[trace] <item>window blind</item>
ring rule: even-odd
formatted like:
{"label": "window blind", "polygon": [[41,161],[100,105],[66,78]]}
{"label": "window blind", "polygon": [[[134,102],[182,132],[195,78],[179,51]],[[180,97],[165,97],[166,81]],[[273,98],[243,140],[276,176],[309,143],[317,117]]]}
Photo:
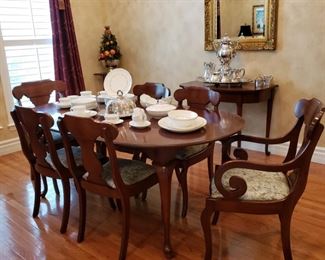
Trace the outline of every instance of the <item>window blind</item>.
{"label": "window blind", "polygon": [[11,88],[23,82],[45,79],[54,79],[53,51],[52,44],[52,35],[49,6],[49,0],[0,0],[0,25],[2,38],[0,38],[3,42],[5,56]]}

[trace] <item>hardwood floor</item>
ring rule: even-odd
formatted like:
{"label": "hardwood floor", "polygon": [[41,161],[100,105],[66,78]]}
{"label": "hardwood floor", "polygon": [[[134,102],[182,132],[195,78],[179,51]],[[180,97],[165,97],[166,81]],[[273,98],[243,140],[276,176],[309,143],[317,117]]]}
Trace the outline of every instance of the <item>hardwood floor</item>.
{"label": "hardwood floor", "polygon": [[[85,241],[79,244],[76,241],[78,225],[78,210],[76,193],[72,187],[72,206],[69,224],[67,233],[63,235],[59,233],[62,210],[62,202],[63,196],[57,197],[54,192],[52,183],[49,179],[49,192],[46,199],[42,199],[39,217],[32,219],[33,197],[33,188],[29,174],[29,166],[22,153],[19,152],[0,157],[0,259],[117,259],[119,251],[121,227],[120,213],[111,209],[106,199],[88,194],[87,222],[86,226]],[[227,213],[223,213],[217,226],[213,227],[214,259],[283,259],[282,252],[279,221],[277,216],[263,216]],[[292,248],[294,259],[325,259],[325,165],[312,164],[307,187],[294,212],[291,232]],[[200,223],[200,214],[203,208],[208,189],[206,161],[190,168],[188,176],[189,190],[189,208],[186,219],[181,219],[181,192],[174,174],[172,189],[171,234],[173,247],[177,254],[175,259],[202,259],[204,252],[204,243]],[[128,253],[128,259],[165,259],[162,250],[162,227],[160,215],[160,207],[159,190],[158,186],[148,191],[147,201],[143,202],[138,199],[131,199],[131,223]],[[272,155],[268,159],[261,153],[251,153],[258,161],[276,161],[281,158]],[[214,161],[219,162],[219,154],[217,149]]]}

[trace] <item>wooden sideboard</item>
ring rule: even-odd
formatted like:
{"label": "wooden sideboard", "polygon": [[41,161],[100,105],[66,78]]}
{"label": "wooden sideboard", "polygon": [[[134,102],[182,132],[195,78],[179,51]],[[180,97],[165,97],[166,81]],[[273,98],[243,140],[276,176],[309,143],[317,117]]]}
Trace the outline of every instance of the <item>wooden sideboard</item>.
{"label": "wooden sideboard", "polygon": [[[273,101],[275,93],[276,88],[278,88],[278,85],[272,85],[268,87],[260,88],[256,88],[254,83],[246,83],[239,86],[233,86],[225,84],[221,86],[211,83],[206,83],[198,81],[189,81],[191,82],[181,83],[179,87],[185,88],[189,86],[197,86],[208,87],[211,89],[219,92],[221,96],[221,102],[235,103],[237,107],[237,114],[242,116],[243,112],[243,103],[257,103],[267,101],[266,129],[265,137],[269,137],[270,133],[271,120],[272,116]],[[265,148],[265,154],[269,155],[268,145],[266,143]],[[240,142],[238,145],[240,146]]]}

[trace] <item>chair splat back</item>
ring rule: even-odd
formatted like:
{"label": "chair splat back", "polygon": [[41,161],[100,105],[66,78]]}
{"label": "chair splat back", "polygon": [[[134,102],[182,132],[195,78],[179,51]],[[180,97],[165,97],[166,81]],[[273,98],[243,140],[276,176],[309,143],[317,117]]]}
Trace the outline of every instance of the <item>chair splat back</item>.
{"label": "chair splat back", "polygon": [[206,109],[206,108],[209,103],[213,105],[215,111],[219,110],[218,109],[218,106],[220,102],[220,95],[217,91],[212,91],[208,88],[204,87],[191,86],[183,89],[177,89],[174,94],[174,97],[178,103],[178,108],[183,108],[183,101],[186,100],[188,105],[191,109]]}
{"label": "chair splat back", "polygon": [[[74,137],[80,146],[83,166],[89,174],[86,181],[95,185],[93,186],[99,185],[107,187],[101,175],[103,168],[101,163],[96,153],[96,143],[99,138],[105,139],[105,143],[109,154],[109,159],[110,163],[114,169],[112,176],[117,187],[123,184],[122,180],[119,174],[119,169],[117,166],[117,160],[116,153],[114,148],[113,141],[118,135],[118,129],[113,125],[96,122],[90,118],[80,118],[66,115],[63,119],[58,122],[59,126],[64,143],[68,156],[72,154],[69,150],[71,150],[71,145],[67,135],[68,131]],[[68,160],[69,168],[75,168],[73,164],[74,159],[70,157]],[[115,172],[117,173],[115,177]]]}
{"label": "chair splat back", "polygon": [[50,98],[51,92],[55,91],[59,93],[59,95],[64,95],[67,88],[66,84],[62,81],[42,80],[38,81],[28,82],[23,83],[20,85],[13,88],[12,93],[14,97],[18,100],[19,105],[22,105],[21,102],[22,97],[25,96],[29,98],[30,100],[35,106],[47,104]]}
{"label": "chair splat back", "polygon": [[140,103],[140,96],[144,94],[151,96],[152,98],[159,99],[164,98],[170,96],[171,92],[169,88],[168,88],[162,83],[145,82],[147,83],[140,85],[135,85],[133,88],[133,93],[137,98],[137,105],[141,104]]}

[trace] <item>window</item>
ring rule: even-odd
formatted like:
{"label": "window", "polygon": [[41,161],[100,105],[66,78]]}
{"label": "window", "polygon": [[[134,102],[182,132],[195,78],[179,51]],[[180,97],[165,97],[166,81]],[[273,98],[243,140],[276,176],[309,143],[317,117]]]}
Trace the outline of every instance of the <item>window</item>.
{"label": "window", "polygon": [[1,69],[1,77],[4,88],[7,88],[7,97],[13,101],[11,97],[11,89],[22,82],[39,80],[44,79],[54,79],[53,51],[52,44],[52,36],[50,16],[49,5],[49,0],[0,0],[0,56],[1,64],[4,64]]}

